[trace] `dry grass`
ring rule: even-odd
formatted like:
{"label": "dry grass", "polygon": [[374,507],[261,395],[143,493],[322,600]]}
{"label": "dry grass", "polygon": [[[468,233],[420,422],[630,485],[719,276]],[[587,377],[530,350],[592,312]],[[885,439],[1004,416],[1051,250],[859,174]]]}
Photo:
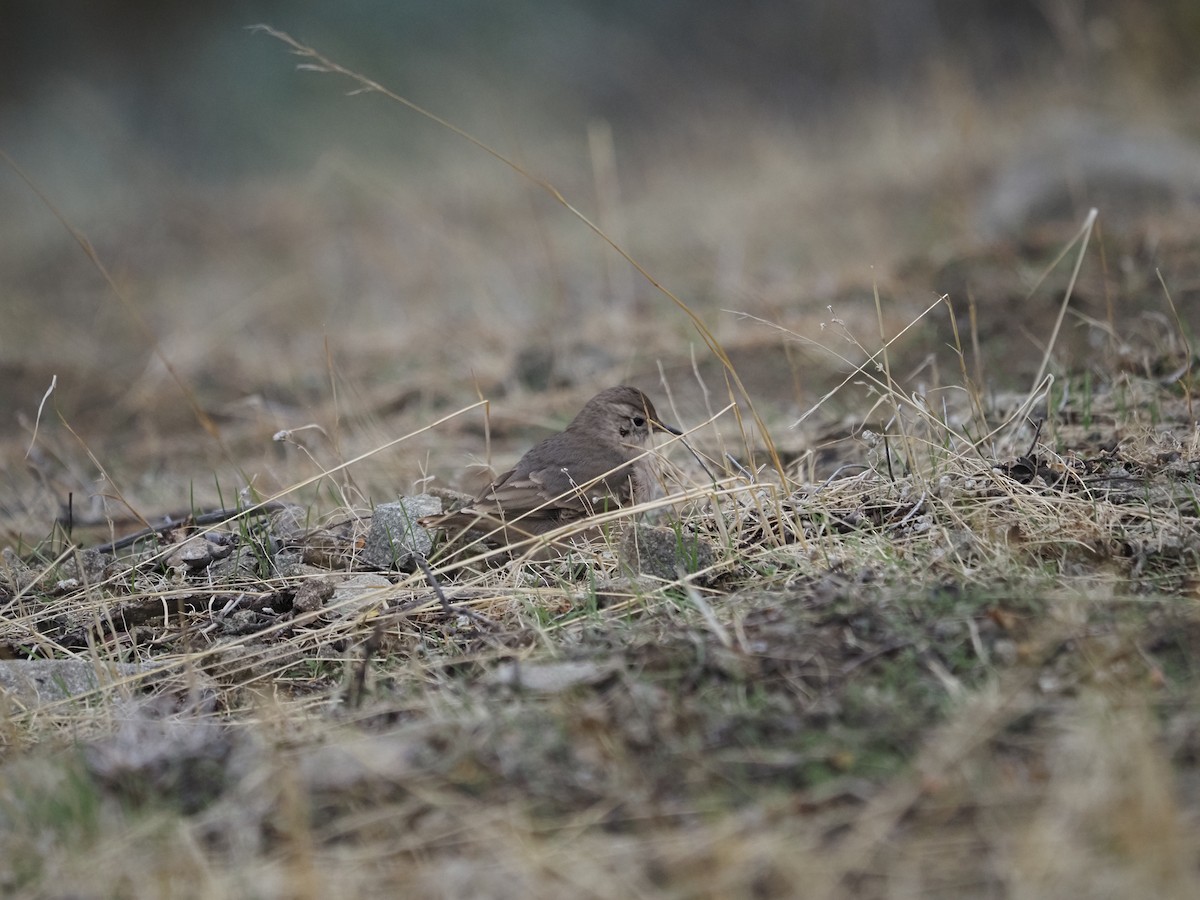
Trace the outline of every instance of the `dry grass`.
{"label": "dry grass", "polygon": [[[971,326],[958,330],[949,303],[888,298],[818,315],[781,309],[791,287],[755,290],[757,326],[675,300],[705,351],[665,353],[686,331],[662,313],[644,352],[662,357],[660,390],[707,469],[675,445],[662,447],[666,498],[606,517],[604,538],[552,560],[443,545],[429,560],[453,609],[446,611],[422,571],[386,571],[357,594],[332,592],[364,572],[360,552],[372,502],[428,486],[457,466],[446,447],[475,446],[482,462],[519,453],[540,426],[562,422],[594,379],[654,381],[650,361],[606,360],[545,390],[510,390],[485,412],[428,371],[464,352],[449,336],[471,308],[413,313],[411,345],[364,342],[357,351],[384,372],[334,353],[237,362],[288,393],[214,418],[220,442],[147,391],[127,408],[156,403],[177,427],[148,430],[134,460],[89,442],[88,429],[43,415],[28,478],[10,477],[4,509],[17,551],[0,560],[0,647],[6,657],[152,666],[146,674],[113,676],[89,694],[49,701],[1,695],[0,884],[6,892],[39,895],[318,896],[322,895],[543,896],[1196,896],[1199,623],[1195,603],[1200,514],[1189,326],[1163,300],[1140,297],[1167,325],[1144,334],[1092,319],[1089,364],[1042,379],[1037,371],[1063,355],[1050,338],[1075,289],[1052,279],[1037,289],[1025,326],[1042,340],[1019,394],[999,391],[1014,372],[985,370]],[[240,506],[232,522],[178,528],[110,555],[80,550],[141,527],[138,511],[171,509],[184,495],[192,510]],[[496,341],[471,352],[487,396],[508,386],[522,320],[511,305],[470,332]],[[1120,293],[1106,258],[1136,259],[1140,243],[1095,237],[1072,245],[1064,269]],[[105,499],[65,528],[31,539],[57,484],[81,488],[100,473]],[[591,347],[621,340],[626,317],[594,313],[581,321]],[[180,473],[130,474],[151,458],[217,476],[180,493]],[[186,386],[203,366],[161,340],[157,348]],[[814,357],[841,373],[798,389],[793,375]],[[189,564],[180,552],[203,536],[230,554]],[[364,254],[382,279],[392,264],[367,223]],[[1012,265],[1043,271],[1048,248],[1033,243]],[[911,348],[947,337],[931,364]],[[284,427],[290,432],[259,458],[250,450]],[[319,386],[290,375],[289,366],[326,373]]]}

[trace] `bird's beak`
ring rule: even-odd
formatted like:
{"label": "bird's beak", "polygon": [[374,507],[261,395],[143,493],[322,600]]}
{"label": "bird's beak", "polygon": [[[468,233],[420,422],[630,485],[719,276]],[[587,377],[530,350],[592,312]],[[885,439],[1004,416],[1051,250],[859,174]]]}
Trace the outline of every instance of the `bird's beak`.
{"label": "bird's beak", "polygon": [[652,420],[652,424],[655,429],[663,431],[676,436],[682,436],[683,434],[682,430],[671,426],[666,425],[660,422]]}

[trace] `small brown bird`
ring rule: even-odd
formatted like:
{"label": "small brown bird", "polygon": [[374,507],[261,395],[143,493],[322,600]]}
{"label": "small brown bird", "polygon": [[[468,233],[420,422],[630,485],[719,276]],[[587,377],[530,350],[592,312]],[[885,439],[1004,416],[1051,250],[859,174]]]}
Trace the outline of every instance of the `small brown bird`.
{"label": "small brown bird", "polygon": [[650,399],[641,391],[628,385],[609,388],[591,398],[564,430],[543,440],[526,453],[513,469],[500,476],[465,508],[422,524],[492,534],[497,539],[510,544],[591,516],[604,510],[652,499],[657,482],[648,451],[653,430],[679,435],[681,430],[662,424]]}

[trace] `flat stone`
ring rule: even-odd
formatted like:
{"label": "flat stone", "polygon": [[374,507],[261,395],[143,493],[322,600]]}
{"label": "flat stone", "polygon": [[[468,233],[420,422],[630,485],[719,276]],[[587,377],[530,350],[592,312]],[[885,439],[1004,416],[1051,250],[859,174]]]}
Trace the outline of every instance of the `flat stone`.
{"label": "flat stone", "polygon": [[393,787],[397,782],[422,771],[418,761],[422,747],[420,743],[408,741],[393,734],[362,735],[352,739],[343,739],[333,743],[301,747],[297,749],[291,772],[310,791],[345,793],[354,790],[375,790]]}
{"label": "flat stone", "polygon": [[166,557],[165,564],[171,568],[185,568],[192,571],[205,567],[216,558],[215,550],[219,549],[202,537],[191,537],[180,544]]}
{"label": "flat stone", "polygon": [[364,612],[372,607],[385,605],[379,591],[392,587],[391,582],[382,575],[367,573],[350,577],[338,585],[325,606],[340,615],[348,617]]}
{"label": "flat stone", "polygon": [[509,661],[501,663],[484,677],[484,683],[505,686],[545,695],[561,693],[580,686],[593,686],[611,677],[618,669],[612,662],[601,663],[590,661],[557,661],[538,663],[522,663]]}
{"label": "flat stone", "polygon": [[88,660],[67,659],[63,660],[0,660],[0,692],[23,705],[37,705],[78,696],[109,686],[126,677],[153,671],[155,666],[115,663],[94,663]]}

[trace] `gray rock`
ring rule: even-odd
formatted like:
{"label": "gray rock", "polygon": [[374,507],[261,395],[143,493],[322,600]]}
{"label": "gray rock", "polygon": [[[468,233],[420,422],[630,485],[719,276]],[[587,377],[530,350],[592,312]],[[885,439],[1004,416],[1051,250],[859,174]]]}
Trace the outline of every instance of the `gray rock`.
{"label": "gray rock", "polygon": [[79,696],[113,684],[120,679],[153,671],[156,666],[135,664],[107,663],[95,663],[88,660],[67,659],[63,660],[0,660],[0,691],[23,705],[36,705]]}
{"label": "gray rock", "polygon": [[384,605],[380,591],[392,586],[390,581],[382,575],[365,573],[348,578],[336,587],[326,606],[342,616],[350,617],[366,611],[371,607]]}
{"label": "gray rock", "polygon": [[415,553],[423,556],[429,554],[433,543],[432,534],[417,523],[421,517],[440,514],[443,510],[440,498],[425,494],[402,498],[397,502],[378,505],[375,509],[371,524],[360,559],[367,564],[382,569],[401,569],[412,568]]}
{"label": "gray rock", "polygon": [[236,553],[230,555],[227,547],[223,558],[215,558],[208,566],[208,572],[211,578],[216,581],[229,580],[237,578],[253,579],[259,576],[260,559],[249,546],[239,546]]}
{"label": "gray rock", "polygon": [[102,581],[110,574],[110,567],[114,561],[114,557],[91,548],[77,550],[71,557],[65,560],[60,569],[60,575],[63,580],[73,580],[84,583],[93,584]]}
{"label": "gray rock", "polygon": [[215,718],[186,709],[166,714],[159,703],[134,701],[118,704],[114,718],[120,723],[114,734],[85,745],[83,756],[87,769],[100,783],[132,804],[175,802],[184,813],[196,813],[239,784],[261,757],[262,749],[243,732],[236,732],[220,724]]}
{"label": "gray rock", "polygon": [[627,529],[622,536],[619,548],[619,560],[624,571],[670,581],[676,580],[681,572],[686,575],[707,569],[714,564],[716,557],[713,547],[706,539],[671,527],[646,525],[639,523]]}
{"label": "gray rock", "polygon": [[619,667],[610,662],[584,661],[557,661],[538,663],[520,663],[516,661],[502,662],[483,678],[485,684],[500,685],[547,695],[565,692],[580,686],[593,686],[609,678],[618,671]]}
{"label": "gray rock", "polygon": [[14,594],[31,586],[37,580],[38,576],[11,548],[5,547],[0,553],[0,580],[10,586]]}
{"label": "gray rock", "polygon": [[304,539],[312,529],[314,524],[311,520],[311,511],[298,505],[289,505],[273,515],[270,521],[270,532],[280,541],[286,544],[302,543]]}
{"label": "gray rock", "polygon": [[323,608],[326,602],[335,595],[335,585],[331,578],[311,578],[302,582],[295,595],[293,606],[293,611],[296,615],[318,611]]}
{"label": "gray rock", "polygon": [[1048,223],[1081,224],[1088,207],[1098,207],[1103,224],[1124,226],[1144,215],[1200,207],[1200,145],[1164,130],[1133,130],[1117,122],[1062,113],[1042,125],[1033,127],[1017,152],[1001,166],[981,205],[977,229],[988,238],[1017,234],[1033,226]]}
{"label": "gray rock", "polygon": [[362,735],[333,742],[297,747],[291,773],[309,791],[335,793],[344,796],[348,791],[388,789],[398,782],[421,771],[419,760],[423,746],[419,741],[390,733],[379,735]]}
{"label": "gray rock", "polygon": [[184,568],[189,571],[194,571],[204,568],[216,559],[227,557],[230,552],[230,548],[213,543],[202,537],[191,537],[181,543],[166,557],[165,564],[171,568]]}

